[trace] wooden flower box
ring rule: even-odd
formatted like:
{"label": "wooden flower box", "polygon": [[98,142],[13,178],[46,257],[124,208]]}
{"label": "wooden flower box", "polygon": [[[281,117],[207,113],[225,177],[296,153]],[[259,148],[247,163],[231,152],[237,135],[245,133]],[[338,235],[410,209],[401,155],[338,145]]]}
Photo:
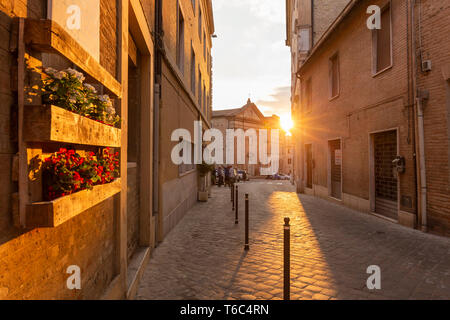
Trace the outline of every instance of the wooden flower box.
{"label": "wooden flower box", "polygon": [[71,219],[92,207],[108,199],[121,191],[121,183],[120,179],[117,179],[111,183],[96,186],[91,190],[85,190],[47,202],[39,202],[26,205],[26,228],[33,228],[56,227]]}
{"label": "wooden flower box", "polygon": [[40,52],[49,53],[56,53],[66,58],[75,64],[85,72],[101,83],[106,89],[120,99],[122,93],[122,89],[121,85],[107,70],[102,67],[100,63],[92,58],[81,46],[77,41],[73,38],[60,26],[55,21],[49,20],[38,20],[27,18],[25,22],[24,40],[25,44]]}
{"label": "wooden flower box", "polygon": [[25,142],[50,142],[67,143],[83,145],[114,147],[121,147],[121,130],[90,119],[56,106],[38,105],[40,106],[24,106],[24,129],[23,134]]}

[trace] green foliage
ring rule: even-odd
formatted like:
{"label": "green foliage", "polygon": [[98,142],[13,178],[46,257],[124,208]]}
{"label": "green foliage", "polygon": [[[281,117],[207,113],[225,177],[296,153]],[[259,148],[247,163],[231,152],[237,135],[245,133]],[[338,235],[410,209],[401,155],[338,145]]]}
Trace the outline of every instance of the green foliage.
{"label": "green foliage", "polygon": [[84,158],[73,150],[69,150],[62,148],[57,152],[45,159],[43,168],[44,186],[44,198],[48,200],[53,200],[60,197],[72,194],[72,193],[87,189],[91,189],[96,185],[110,183],[119,177],[119,167],[118,152],[112,153],[109,148],[102,149],[96,154],[90,151]]}
{"label": "green foliage", "polygon": [[197,167],[197,168],[199,172],[200,176],[204,177],[205,176],[209,173],[207,172],[212,172],[214,170],[215,166],[213,164],[209,165],[204,162],[202,164],[198,164]]}
{"label": "green foliage", "polygon": [[44,78],[41,84],[41,95],[44,103],[54,105],[111,126],[114,126],[120,123],[120,117],[117,116],[113,104],[108,95],[98,95],[95,88],[88,84],[84,84],[85,77],[82,73],[70,68],[62,71],[58,71],[51,68],[47,68],[44,73]]}

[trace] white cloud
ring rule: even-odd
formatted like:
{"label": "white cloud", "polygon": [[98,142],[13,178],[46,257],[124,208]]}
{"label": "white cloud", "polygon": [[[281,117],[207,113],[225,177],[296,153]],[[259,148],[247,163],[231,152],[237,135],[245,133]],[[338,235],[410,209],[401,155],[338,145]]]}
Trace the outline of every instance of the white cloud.
{"label": "white cloud", "polygon": [[[271,95],[277,94],[277,88],[290,86],[290,56],[289,49],[284,45],[285,35],[284,0],[213,0],[217,38],[213,42],[214,67],[213,71],[214,77],[214,109],[220,109],[225,107],[232,108],[243,106],[250,94],[253,101],[271,101]],[[261,105],[262,110],[271,113],[275,106],[265,106]]]}

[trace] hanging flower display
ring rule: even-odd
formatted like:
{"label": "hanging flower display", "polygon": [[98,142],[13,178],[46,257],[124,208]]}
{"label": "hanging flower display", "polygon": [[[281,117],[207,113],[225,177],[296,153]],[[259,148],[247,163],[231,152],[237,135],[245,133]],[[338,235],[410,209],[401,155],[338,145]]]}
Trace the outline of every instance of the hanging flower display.
{"label": "hanging flower display", "polygon": [[57,106],[89,118],[111,126],[115,126],[119,124],[120,118],[116,113],[113,103],[108,95],[98,95],[96,90],[92,85],[84,83],[85,78],[82,73],[70,68],[60,71],[48,67],[43,73],[43,77],[41,85],[41,92],[43,103]]}
{"label": "hanging flower display", "polygon": [[44,198],[49,201],[86,189],[91,189],[96,185],[110,183],[119,177],[119,167],[118,152],[112,153],[109,148],[102,149],[96,154],[90,151],[84,158],[73,150],[69,150],[62,148],[60,150],[44,160],[43,176],[44,178]]}

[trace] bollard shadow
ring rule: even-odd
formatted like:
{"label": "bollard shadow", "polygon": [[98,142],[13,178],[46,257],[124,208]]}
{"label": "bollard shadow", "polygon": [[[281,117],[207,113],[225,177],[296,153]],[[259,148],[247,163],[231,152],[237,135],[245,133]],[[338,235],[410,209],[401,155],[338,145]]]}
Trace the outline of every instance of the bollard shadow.
{"label": "bollard shadow", "polygon": [[241,269],[243,263],[248,253],[248,251],[244,251],[241,256],[234,271],[226,290],[224,294],[224,300],[226,300],[231,296],[232,292],[232,288],[235,282],[240,269]]}
{"label": "bollard shadow", "polygon": [[[308,258],[312,261],[318,261],[312,266],[305,269],[306,279],[312,274],[313,285],[330,288],[329,295],[339,299],[415,299],[420,298],[430,299],[434,290],[428,290],[430,295],[416,296],[415,294],[425,288],[438,288],[446,283],[450,283],[450,276],[448,272],[448,262],[450,258],[443,239],[418,232],[368,214],[353,210],[336,203],[311,196],[303,195],[296,195],[304,211],[300,214],[302,218],[299,238],[293,240],[293,255],[305,252],[308,248],[311,253]],[[381,270],[381,290],[368,290],[367,285],[367,280],[371,274],[367,273],[368,267],[373,265],[379,266]],[[431,280],[435,282],[431,285],[426,283]],[[444,267],[447,263],[447,274]],[[303,276],[299,274],[297,281]]]}

